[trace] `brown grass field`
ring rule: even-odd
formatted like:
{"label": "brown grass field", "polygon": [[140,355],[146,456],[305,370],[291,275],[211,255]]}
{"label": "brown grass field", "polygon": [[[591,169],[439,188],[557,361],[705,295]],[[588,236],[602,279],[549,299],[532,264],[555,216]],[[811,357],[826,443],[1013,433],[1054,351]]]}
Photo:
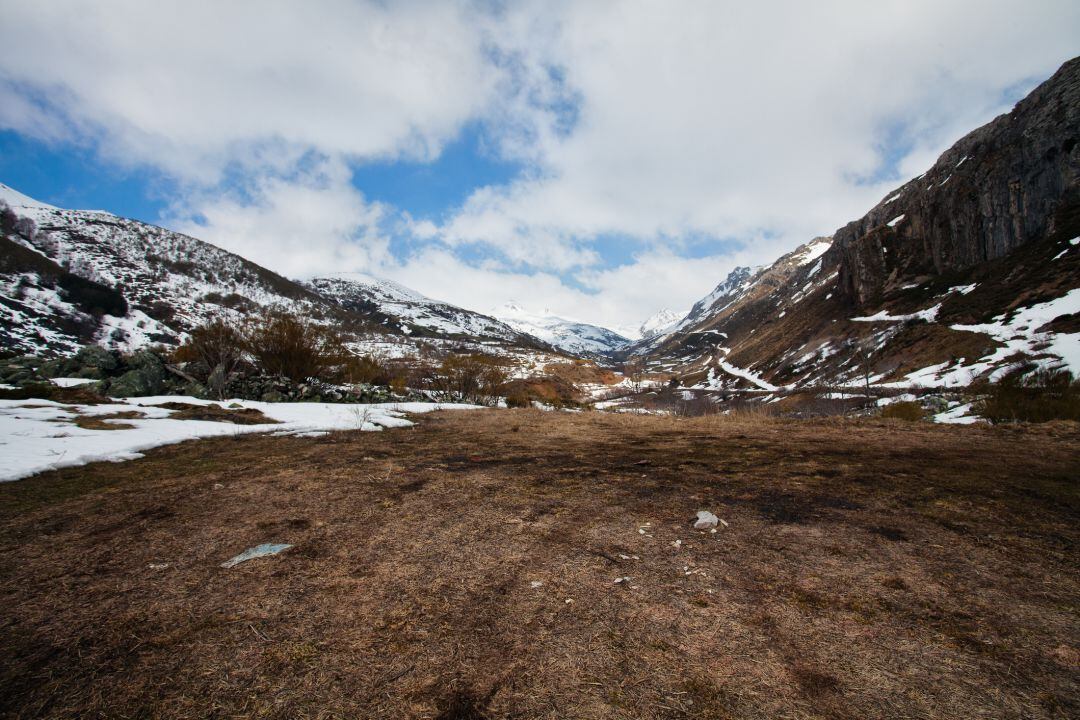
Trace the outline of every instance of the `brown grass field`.
{"label": "brown grass field", "polygon": [[[0,716],[26,718],[1073,718],[1080,716],[1080,575],[1078,571],[1080,427],[1070,423],[1007,427],[948,427],[878,420],[687,419],[491,410],[419,416],[413,429],[307,438],[244,436],[160,448],[138,461],[67,469],[0,486]],[[263,541],[293,543],[293,550],[223,570],[221,562]],[[692,515],[709,508],[729,524],[713,533],[691,530]]]}

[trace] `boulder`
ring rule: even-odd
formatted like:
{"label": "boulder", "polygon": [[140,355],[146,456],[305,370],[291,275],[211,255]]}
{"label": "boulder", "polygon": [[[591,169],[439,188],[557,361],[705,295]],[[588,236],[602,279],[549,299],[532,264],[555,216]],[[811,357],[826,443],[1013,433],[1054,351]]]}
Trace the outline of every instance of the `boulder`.
{"label": "boulder", "polygon": [[119,362],[115,354],[98,345],[87,345],[80,349],[72,359],[79,377],[95,377],[84,373],[97,371],[97,377],[103,377],[111,371],[117,369]]}
{"label": "boulder", "polygon": [[127,365],[132,368],[119,377],[111,381],[108,386],[108,393],[113,396],[120,397],[128,397],[154,395],[159,394],[165,389],[166,372],[162,361],[155,353],[148,351],[143,351],[134,355]]}

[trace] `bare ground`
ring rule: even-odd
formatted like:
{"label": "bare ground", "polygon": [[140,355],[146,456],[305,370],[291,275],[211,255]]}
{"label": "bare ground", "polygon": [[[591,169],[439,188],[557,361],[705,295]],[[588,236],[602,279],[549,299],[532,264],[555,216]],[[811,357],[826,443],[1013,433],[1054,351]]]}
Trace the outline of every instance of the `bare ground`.
{"label": "bare ground", "polygon": [[[309,438],[239,437],[162,448],[135,462],[70,469],[0,486],[0,710],[5,717],[534,718],[1063,718],[1080,716],[1080,631],[1077,558],[1080,429],[1070,424],[1019,428],[951,427],[885,422],[677,419],[483,410],[422,416],[415,429]],[[219,563],[262,541],[294,543],[295,549],[225,570]],[[729,523],[714,534],[689,529],[697,509],[710,509]]]}

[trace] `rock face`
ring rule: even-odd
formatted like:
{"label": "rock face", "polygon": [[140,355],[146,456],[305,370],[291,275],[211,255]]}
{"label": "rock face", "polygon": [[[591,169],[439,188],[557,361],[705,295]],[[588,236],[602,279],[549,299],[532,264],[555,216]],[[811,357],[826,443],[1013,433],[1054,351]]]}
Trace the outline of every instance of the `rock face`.
{"label": "rock face", "polygon": [[726,391],[778,386],[795,389],[866,382],[946,386],[989,380],[1032,367],[1067,368],[1080,375],[1080,231],[1080,58],[1070,61],[1007,114],[968,134],[942,155],[928,172],[897,189],[864,215],[827,238],[817,238],[762,269],[738,268],[668,333],[635,344],[628,352],[641,358],[652,372],[669,373],[689,388]]}
{"label": "rock face", "polygon": [[1013,111],[968,134],[943,154],[928,172],[906,184],[864,216],[835,232],[833,251],[839,260],[841,291],[861,309],[875,303],[890,286],[928,276],[958,271],[1004,256],[1024,244],[1063,229],[1080,214],[1080,152],[1076,151],[1080,134],[1080,57],[1063,65],[1058,72],[1015,106]]}

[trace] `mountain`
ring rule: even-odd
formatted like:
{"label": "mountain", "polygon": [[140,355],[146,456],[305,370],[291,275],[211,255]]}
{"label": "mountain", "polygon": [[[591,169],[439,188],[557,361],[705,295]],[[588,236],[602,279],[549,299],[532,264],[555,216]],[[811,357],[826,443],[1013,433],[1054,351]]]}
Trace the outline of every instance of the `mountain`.
{"label": "mountain", "polygon": [[655,370],[669,372],[703,387],[766,388],[871,382],[942,386],[999,378],[1012,370],[1034,367],[1067,367],[1080,372],[1080,114],[1080,59],[1073,59],[1006,114],[967,135],[946,151],[928,171],[889,194],[865,215],[837,230],[831,238],[817,238],[765,268],[738,268],[673,329],[629,348]]}
{"label": "mountain", "polygon": [[515,303],[510,302],[495,310],[492,314],[515,330],[535,337],[551,346],[576,356],[594,358],[607,356],[631,342],[629,339],[620,334],[606,328],[570,320],[551,315],[537,315],[527,311]]}
{"label": "mountain", "polygon": [[301,285],[224,250],[191,237],[103,212],[59,209],[36,201],[4,185],[0,191],[0,300],[6,312],[0,319],[0,343],[4,348],[21,352],[68,353],[91,341],[129,350],[152,343],[177,343],[183,333],[217,313],[236,313],[258,306],[279,305],[319,317],[334,314],[333,306]]}
{"label": "mountain", "polygon": [[342,307],[383,325],[391,331],[419,337],[465,337],[491,339],[530,345],[537,344],[535,339],[494,318],[426,297],[419,293],[394,282],[358,273],[344,273],[314,279],[306,285],[325,298],[329,298]]}
{"label": "mountain", "polygon": [[660,310],[642,323],[638,329],[638,336],[643,339],[647,339],[664,334],[674,327],[685,316],[665,308]]}
{"label": "mountain", "polygon": [[283,308],[340,328],[361,350],[400,355],[418,355],[420,343],[461,347],[463,342],[486,352],[551,350],[542,342],[495,319],[431,299],[395,283],[362,275],[337,275],[301,284],[196,238],[105,212],[61,209],[37,201],[5,185],[0,185],[0,332],[0,347],[10,351],[48,355],[69,354],[90,342],[130,351],[153,343],[178,344],[189,330],[218,315],[239,319],[261,308]]}

